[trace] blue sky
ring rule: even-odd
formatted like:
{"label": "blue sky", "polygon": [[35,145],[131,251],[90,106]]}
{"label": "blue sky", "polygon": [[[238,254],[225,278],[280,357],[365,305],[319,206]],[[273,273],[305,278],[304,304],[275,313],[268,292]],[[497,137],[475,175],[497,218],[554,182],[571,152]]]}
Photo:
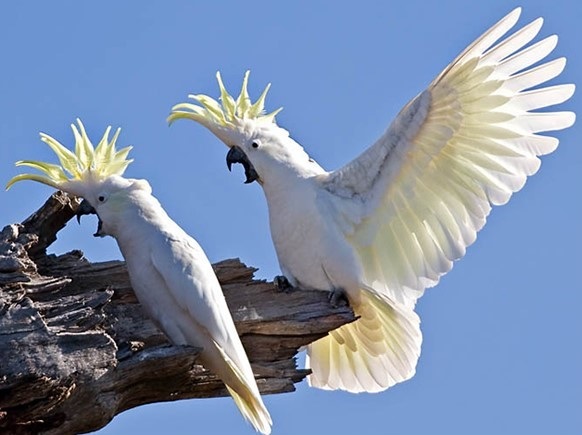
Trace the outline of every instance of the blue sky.
{"label": "blue sky", "polygon": [[[2,63],[0,86],[0,176],[5,182],[19,171],[12,164],[19,159],[53,160],[50,149],[37,138],[40,130],[72,146],[71,121],[80,116],[92,138],[99,138],[107,125],[123,127],[118,145],[135,145],[127,176],[149,179],[155,194],[172,217],[201,243],[212,261],[236,257],[260,269],[257,276],[271,279],[279,270],[269,234],[265,201],[258,185],[245,186],[239,165],[229,175],[225,163],[226,147],[202,127],[182,120],[169,129],[165,120],[171,106],[193,92],[218,96],[214,75],[220,69],[228,88],[238,90],[245,70],[251,69],[250,92],[255,99],[268,82],[273,82],[266,109],[285,108],[276,118],[325,168],[335,169],[359,154],[381,134],[395,114],[479,34],[519,4],[510,1],[482,2],[453,1],[359,2],[122,2],[105,0],[98,2],[5,2],[0,8]],[[580,199],[582,155],[579,125],[557,134],[562,144],[554,154],[544,157],[541,169],[505,207],[496,208],[474,245],[437,288],[429,290],[418,304],[425,339],[416,377],[381,394],[365,395],[317,391],[300,384],[296,393],[265,397],[274,421],[274,434],[570,434],[582,432],[582,345],[581,224],[582,207]],[[156,404],[124,412],[98,434],[128,434],[252,433],[229,398]],[[558,82],[580,84],[582,61],[580,50],[582,13],[578,0],[523,1],[522,25],[541,15],[546,19],[541,35],[560,34],[554,57],[567,56],[569,63]],[[79,248],[93,261],[121,258],[114,239],[93,239],[95,223],[86,218],[81,226],[70,222],[51,249],[57,253]],[[41,205],[52,189],[29,181],[0,194],[0,226],[22,220]],[[562,107],[582,113],[580,92]]]}

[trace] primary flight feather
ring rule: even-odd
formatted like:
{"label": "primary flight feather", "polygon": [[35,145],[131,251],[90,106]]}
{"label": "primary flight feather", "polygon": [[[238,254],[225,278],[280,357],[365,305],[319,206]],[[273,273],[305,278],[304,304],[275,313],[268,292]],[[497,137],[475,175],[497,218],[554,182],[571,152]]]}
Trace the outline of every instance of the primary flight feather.
{"label": "primary flight feather", "polygon": [[168,120],[192,119],[206,126],[230,148],[226,163],[243,163],[248,183],[257,180],[264,190],[268,205],[272,237],[283,274],[291,284],[334,292],[344,291],[359,319],[338,329],[308,347],[309,384],[318,388],[377,393],[414,375],[422,339],[414,304],[427,288],[435,285],[476,239],[476,233],[483,227],[492,205],[503,205],[541,165],[538,156],[554,151],[559,140],[538,133],[565,129],[575,122],[574,112],[537,111],[569,100],[576,88],[571,84],[542,87],[538,86],[560,75],[566,62],[563,57],[533,67],[556,47],[557,36],[550,36],[529,46],[543,25],[541,17],[498,42],[516,23],[522,10],[518,8],[507,15],[463,51],[429,86],[404,107],[385,133],[359,157],[336,171],[324,171],[275,121],[276,112],[262,115],[267,88],[256,103],[251,104],[247,89],[248,72],[239,97],[235,100],[226,91],[218,73],[222,104],[204,95],[190,95],[196,103],[176,104]]}
{"label": "primary flight feather", "polygon": [[151,188],[146,180],[126,179],[121,176],[130,162],[127,157],[131,147],[116,151],[115,144],[120,130],[109,140],[109,127],[95,149],[86,134],[82,123],[78,119],[78,127],[72,125],[76,143],[74,153],[48,135],[41,134],[41,139],[54,150],[60,161],[60,165],[34,161],[19,161],[17,165],[35,168],[45,174],[19,174],[9,181],[7,188],[22,180],[34,180],[83,198],[77,215],[96,213],[100,219],[96,236],[110,235],[115,238],[125,259],[132,287],[143,308],[174,344],[201,347],[200,362],[223,381],[242,414],[262,434],[270,434],[272,421],[263,403],[249,362],[236,330],[216,275],[202,248],[169,217],[152,193]]}

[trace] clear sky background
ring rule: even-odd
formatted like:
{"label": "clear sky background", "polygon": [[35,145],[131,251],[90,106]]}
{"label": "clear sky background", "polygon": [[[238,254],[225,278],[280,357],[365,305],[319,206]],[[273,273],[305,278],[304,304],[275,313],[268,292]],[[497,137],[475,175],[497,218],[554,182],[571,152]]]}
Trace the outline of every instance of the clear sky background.
{"label": "clear sky background", "polygon": [[[2,63],[0,86],[0,177],[3,184],[20,171],[12,165],[17,159],[56,160],[37,135],[42,130],[72,147],[70,124],[79,116],[96,142],[108,124],[123,127],[118,146],[135,145],[127,177],[147,178],[168,214],[200,242],[213,262],[234,256],[259,269],[258,277],[270,279],[280,272],[269,234],[265,201],[259,185],[243,185],[242,167],[236,166],[230,175],[224,165],[227,148],[201,126],[182,120],[169,129],[165,120],[173,104],[184,101],[188,92],[219,96],[214,76],[219,69],[229,89],[238,92],[244,71],[251,69],[249,90],[254,100],[268,82],[273,82],[266,109],[284,108],[277,118],[322,166],[333,170],[355,157],[382,133],[400,108],[427,85],[466,45],[518,4],[513,1],[458,1],[256,2],[213,2],[189,1],[129,2],[107,1],[4,2],[0,8],[0,40]],[[303,382],[293,394],[268,396],[264,399],[274,418],[274,434],[582,434],[582,341],[581,226],[582,136],[580,123],[557,135],[562,143],[555,153],[544,158],[541,169],[506,206],[494,209],[488,223],[464,259],[418,302],[425,340],[415,378],[383,393],[355,395],[309,389]],[[252,434],[229,397],[158,404],[129,410],[116,418],[98,434]],[[578,0],[523,1],[522,25],[542,15],[546,20],[541,35],[559,34],[560,42],[552,57],[568,56],[568,66],[557,82],[582,84],[582,6]],[[93,239],[96,222],[88,217],[81,226],[71,221],[51,248],[56,254],[79,248],[93,261],[122,258],[113,239]],[[23,220],[53,192],[50,188],[29,181],[0,194],[0,226]],[[581,90],[562,107],[582,113]]]}

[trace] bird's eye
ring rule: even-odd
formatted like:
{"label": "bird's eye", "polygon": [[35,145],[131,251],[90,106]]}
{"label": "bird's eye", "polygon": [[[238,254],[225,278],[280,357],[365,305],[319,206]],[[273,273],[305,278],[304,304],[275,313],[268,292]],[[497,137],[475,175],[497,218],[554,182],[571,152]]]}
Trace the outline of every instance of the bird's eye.
{"label": "bird's eye", "polygon": [[105,201],[105,197],[102,195],[98,197],[98,199],[100,202],[104,202]]}
{"label": "bird's eye", "polygon": [[259,148],[259,143],[257,141],[253,141],[255,142],[252,142],[251,146],[256,149]]}

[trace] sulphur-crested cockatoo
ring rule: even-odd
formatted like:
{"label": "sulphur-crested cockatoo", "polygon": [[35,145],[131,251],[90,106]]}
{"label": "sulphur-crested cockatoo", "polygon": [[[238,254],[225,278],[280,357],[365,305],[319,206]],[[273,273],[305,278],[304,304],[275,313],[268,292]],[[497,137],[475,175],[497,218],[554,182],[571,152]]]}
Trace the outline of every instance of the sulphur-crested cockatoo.
{"label": "sulphur-crested cockatoo", "polygon": [[240,95],[235,99],[227,93],[218,73],[221,103],[205,95],[189,95],[198,104],[186,103],[175,105],[168,120],[191,119],[204,125],[229,147],[227,166],[235,162],[244,164],[247,183],[257,180],[264,190],[268,205],[271,232],[282,272],[291,285],[345,293],[359,319],[332,332],[307,348],[310,385],[325,389],[341,389],[353,392],[379,392],[414,375],[422,338],[414,305],[426,288],[434,286],[475,240],[493,205],[504,204],[540,166],[539,156],[554,151],[559,140],[537,133],[563,129],[574,124],[575,114],[568,112],[535,112],[571,98],[575,85],[537,87],[560,74],[566,62],[563,57],[532,68],[552,51],[558,40],[553,35],[525,48],[543,26],[541,17],[497,43],[518,21],[521,9],[516,9],[498,22],[461,53],[432,83],[403,108],[384,134],[356,159],[336,171],[326,172],[275,121],[276,112],[263,114],[266,89],[254,105],[249,99],[246,74]]}
{"label": "sulphur-crested cockatoo", "polygon": [[271,418],[263,403],[249,362],[236,330],[219,283],[210,263],[201,247],[169,217],[153,194],[146,180],[126,179],[121,176],[130,162],[127,158],[131,146],[117,151],[115,145],[120,130],[109,140],[110,126],[94,149],[80,120],[77,127],[72,125],[76,145],[73,153],[49,135],[41,134],[41,140],[50,146],[60,159],[60,165],[30,160],[16,162],[18,166],[28,166],[39,170],[45,174],[19,174],[9,181],[7,188],[19,180],[34,180],[83,198],[78,214],[96,213],[100,219],[96,236],[110,235],[115,238],[125,259],[132,286],[143,308],[174,344],[190,345],[202,348],[200,362],[221,378],[244,417],[261,433],[268,434],[271,429]]}

